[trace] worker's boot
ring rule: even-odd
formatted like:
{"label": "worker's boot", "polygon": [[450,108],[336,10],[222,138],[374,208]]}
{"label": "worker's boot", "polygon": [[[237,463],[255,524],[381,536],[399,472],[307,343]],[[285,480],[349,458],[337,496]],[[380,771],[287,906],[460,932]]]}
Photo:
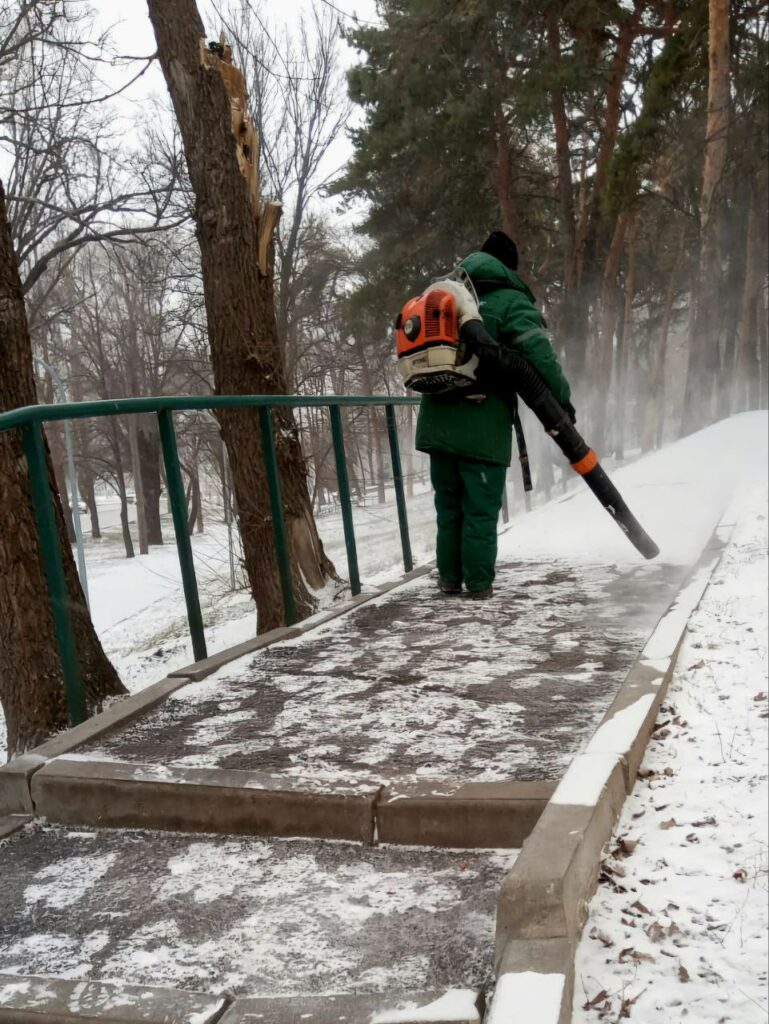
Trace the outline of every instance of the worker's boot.
{"label": "worker's boot", "polygon": [[479,591],[472,591],[467,593],[467,596],[472,600],[478,601],[490,599],[493,595],[493,587],[491,586]]}
{"label": "worker's boot", "polygon": [[443,594],[450,595],[456,595],[461,594],[462,590],[461,582],[447,581],[439,578],[438,587]]}

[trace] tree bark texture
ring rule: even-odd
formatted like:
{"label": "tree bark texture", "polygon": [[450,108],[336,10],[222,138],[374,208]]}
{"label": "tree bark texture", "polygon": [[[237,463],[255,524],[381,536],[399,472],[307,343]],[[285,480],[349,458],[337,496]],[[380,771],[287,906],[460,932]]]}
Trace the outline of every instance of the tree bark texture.
{"label": "tree bark texture", "polygon": [[730,0],[709,0],[708,63],[709,67],[708,106],[703,168],[703,181],[700,202],[700,246],[699,279],[684,404],[683,433],[689,433],[711,422],[711,411],[719,372],[720,298],[718,283],[721,279],[719,224],[722,210],[724,173],[727,155],[730,101]]}
{"label": "tree bark texture", "polygon": [[140,461],[140,472],[142,476],[147,540],[150,545],[160,545],[164,544],[160,514],[161,483],[159,438],[157,428],[147,422],[140,422],[137,437]]}
{"label": "tree bark texture", "polygon": [[557,12],[553,10],[548,17],[547,32],[548,50],[553,80],[550,92],[551,109],[555,135],[559,206],[559,230],[562,251],[564,292],[559,321],[559,334],[565,339],[567,368],[574,379],[581,382],[585,367],[586,347],[586,336],[584,331],[578,331],[575,304],[576,260],[576,221],[570,147],[570,132],[562,81],[562,59],[559,21]]}
{"label": "tree bark texture", "polygon": [[[9,758],[35,746],[68,724],[63,682],[20,431],[0,432],[0,697],[6,717]],[[37,403],[32,366],[31,347],[22,290],[8,226],[4,192],[0,184],[0,364],[0,411]],[[92,625],[72,557],[58,493],[49,458],[49,479],[55,499],[57,523],[69,591],[82,678],[85,684],[89,714],[98,709],[104,698],[126,692],[101,646]]]}
{"label": "tree bark texture", "polygon": [[[194,0],[148,0],[149,12],[157,40],[159,58],[176,113],[193,190],[215,390],[219,394],[285,394],[287,389],[284,365],[276,328],[272,276],[260,274],[258,263],[260,212],[252,208],[248,184],[238,165],[236,141],[231,128],[231,106],[222,76],[200,60],[204,29]],[[228,450],[240,521],[246,569],[257,607],[259,631],[273,629],[284,621],[270,510],[256,411],[223,410],[218,417]],[[305,617],[315,609],[309,588],[319,589],[336,576],[315,528],[308,492],[306,467],[293,413],[286,408],[273,413],[285,517],[290,541],[294,589],[299,616]]]}

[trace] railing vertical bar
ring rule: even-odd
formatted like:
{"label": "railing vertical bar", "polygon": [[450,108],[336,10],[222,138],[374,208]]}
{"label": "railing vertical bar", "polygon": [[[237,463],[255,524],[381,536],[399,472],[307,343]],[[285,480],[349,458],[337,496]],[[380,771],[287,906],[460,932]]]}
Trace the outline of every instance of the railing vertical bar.
{"label": "railing vertical bar", "polygon": [[285,620],[288,625],[294,624],[298,619],[293,587],[289,549],[282,499],[279,470],[278,466],[271,409],[267,407],[260,407],[259,412],[264,460],[270,500],[275,546],[282,592]]}
{"label": "railing vertical bar", "polygon": [[87,714],[85,691],[81,677],[70,605],[70,597],[65,576],[61,546],[56,521],[55,505],[49,482],[48,468],[41,423],[35,422],[23,428],[23,440],[27,461],[32,496],[44,570],[47,583],[62,672],[70,724],[74,726],[86,720]]}
{"label": "railing vertical bar", "polygon": [[330,404],[329,408],[334,452],[347,556],[348,568],[352,594],[356,597],[361,591],[353,517],[345,452],[341,412],[339,405]]}
{"label": "railing vertical bar", "polygon": [[165,409],[158,412],[158,424],[175,535],[194,657],[196,661],[207,658],[207,650],[186,512],[186,502],[178,455],[178,451],[171,410]]}
{"label": "railing vertical bar", "polygon": [[407,510],[396,420],[394,406],[388,404],[385,408],[390,449],[395,494],[404,567],[405,572],[410,572],[414,566],[410,540]]}

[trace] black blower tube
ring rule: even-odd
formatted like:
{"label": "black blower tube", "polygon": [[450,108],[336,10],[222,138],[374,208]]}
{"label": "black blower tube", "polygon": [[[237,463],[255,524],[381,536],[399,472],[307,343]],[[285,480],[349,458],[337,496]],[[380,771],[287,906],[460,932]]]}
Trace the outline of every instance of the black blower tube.
{"label": "black blower tube", "polygon": [[515,391],[537,417],[576,471],[580,474],[598,499],[639,552],[648,560],[659,555],[659,548],[630,511],[617,489],[599,463],[595,454],[572,423],[568,415],[552,394],[542,376],[525,358],[513,349],[504,348],[494,341],[479,320],[469,320],[460,329],[460,338],[468,354],[477,354],[479,361],[478,380],[482,386],[487,382],[494,391]]}

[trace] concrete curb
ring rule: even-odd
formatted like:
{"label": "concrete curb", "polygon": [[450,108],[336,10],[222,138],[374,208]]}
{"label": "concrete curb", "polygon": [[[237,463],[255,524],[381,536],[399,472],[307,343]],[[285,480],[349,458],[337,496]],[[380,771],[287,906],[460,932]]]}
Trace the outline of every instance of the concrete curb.
{"label": "concrete curb", "polygon": [[461,848],[519,848],[536,824],[556,787],[551,783],[469,783],[458,785],[436,782],[389,790],[377,784],[321,786],[312,781],[261,772],[215,768],[205,769],[81,759],[76,755],[30,766],[30,802],[36,814],[56,823],[126,828],[130,827],[201,833],[340,839],[372,845],[375,841],[394,844]]}
{"label": "concrete curb", "polygon": [[259,1024],[423,1024],[428,1020],[433,1024],[481,1024],[484,1008],[484,995],[476,990],[457,989],[444,992],[306,997],[233,997],[166,988],[91,981],[68,981],[46,977],[0,973],[0,1021],[13,1024],[84,1024],[89,1021],[105,1024],[250,1024],[258,1020]]}
{"label": "concrete curb", "polygon": [[33,819],[30,815],[15,814],[0,817],[0,841],[4,840],[16,832],[20,830]]}
{"label": "concrete curb", "polygon": [[177,768],[121,762],[103,762],[61,757],[46,764],[31,777],[31,795],[36,814],[54,822],[104,827],[143,828],[187,832],[351,840],[371,845],[374,835],[374,807],[381,787],[336,787],[321,792],[301,787],[302,783],[257,772],[222,769]]}
{"label": "concrete curb", "polygon": [[221,1024],[296,1024],[423,1024],[428,1020],[433,1024],[480,1024],[483,1012],[483,995],[472,990],[455,990],[447,993],[418,993],[401,996],[360,995],[315,997],[237,998],[221,1020]]}
{"label": "concrete curb", "polygon": [[385,788],[376,806],[377,835],[381,842],[394,844],[464,848],[519,848],[531,832],[556,788],[555,784],[543,782],[468,783],[458,787],[446,784],[425,782],[419,785]]}
{"label": "concrete curb", "polygon": [[221,997],[186,991],[150,987],[86,981],[77,982],[45,977],[0,974],[0,1021],[12,1024],[61,1024],[96,1021],[106,1024],[191,1024],[215,1024],[229,1001]]}
{"label": "concrete curb", "polygon": [[[734,527],[733,520],[723,517],[678,593],[658,623],[591,740],[571,764],[502,885],[498,900],[496,947],[497,985],[486,1024],[509,1024],[523,1013],[529,1024],[570,1024],[572,1018],[575,951],[597,883],[603,849],[611,834],[627,794],[632,790],[647,744],[672,675],[689,620],[704,595]],[[522,1007],[532,1007],[527,1017]]]}

